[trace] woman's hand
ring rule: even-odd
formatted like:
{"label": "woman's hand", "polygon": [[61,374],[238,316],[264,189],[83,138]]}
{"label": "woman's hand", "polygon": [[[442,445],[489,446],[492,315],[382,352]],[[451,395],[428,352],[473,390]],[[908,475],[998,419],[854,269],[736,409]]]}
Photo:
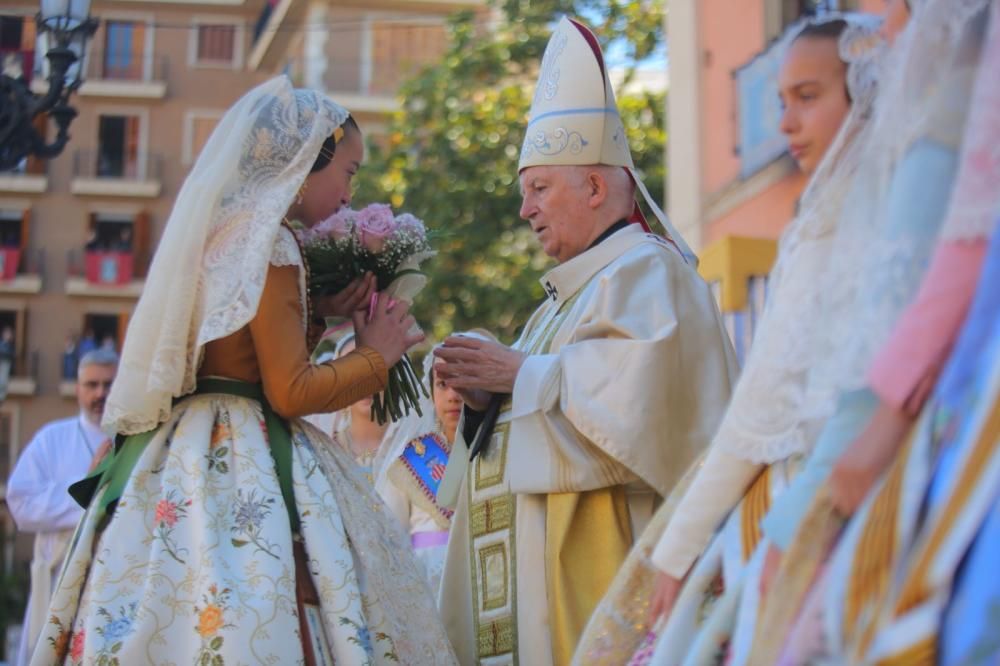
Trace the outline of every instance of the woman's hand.
{"label": "woman's hand", "polygon": [[661,617],[669,618],[682,586],[683,581],[660,571],[656,578],[653,595],[651,599],[650,616],[650,626],[655,626]]}
{"label": "woman's hand", "polygon": [[829,485],[833,505],[842,516],[849,517],[856,511],[877,481],[892,463],[913,423],[908,415],[883,403],[878,408],[866,428],[851,444],[838,460],[830,476]]}
{"label": "woman's hand", "polygon": [[376,279],[373,273],[368,273],[362,277],[355,279],[346,287],[337,294],[317,297],[314,300],[314,310],[316,315],[320,317],[338,317],[351,318],[355,311],[366,308],[376,287]]}
{"label": "woman's hand", "polygon": [[111,439],[105,439],[98,448],[94,456],[93,457],[87,472],[89,474],[96,469],[110,452],[113,444]]}
{"label": "woman's hand", "polygon": [[374,311],[369,315],[365,310],[354,310],[353,318],[358,346],[366,346],[375,350],[382,356],[388,368],[397,364],[408,349],[424,340],[424,333],[417,328],[414,318],[409,315],[409,304],[403,301],[394,302],[383,294],[378,300]]}

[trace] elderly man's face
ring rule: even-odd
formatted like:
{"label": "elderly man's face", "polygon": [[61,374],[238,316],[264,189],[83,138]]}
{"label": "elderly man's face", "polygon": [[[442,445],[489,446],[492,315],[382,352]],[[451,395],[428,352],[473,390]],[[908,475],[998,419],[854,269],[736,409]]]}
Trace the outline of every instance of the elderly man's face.
{"label": "elderly man's face", "polygon": [[77,392],[78,404],[88,420],[96,426],[100,423],[108,395],[117,370],[116,365],[107,365],[91,364],[80,368],[77,381]]}
{"label": "elderly man's face", "polygon": [[575,167],[547,166],[535,166],[526,169],[519,175],[523,201],[519,216],[528,221],[547,255],[563,263],[584,252],[594,240],[596,223],[589,202],[591,194],[586,181],[585,172]]}

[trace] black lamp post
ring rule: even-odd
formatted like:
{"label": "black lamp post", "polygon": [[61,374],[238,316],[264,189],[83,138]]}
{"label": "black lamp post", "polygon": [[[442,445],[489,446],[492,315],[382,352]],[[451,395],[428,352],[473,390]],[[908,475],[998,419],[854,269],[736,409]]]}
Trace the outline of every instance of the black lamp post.
{"label": "black lamp post", "polygon": [[[30,89],[30,71],[17,78],[4,74],[0,75],[0,171],[13,169],[30,154],[45,159],[54,157],[62,151],[69,138],[68,127],[78,113],[69,103],[70,96],[82,83],[82,60],[86,42],[97,30],[98,20],[89,16],[90,0],[41,0],[41,11],[36,17],[37,33],[50,35],[55,45],[45,54],[49,61],[48,90],[44,95],[34,95]],[[45,112],[55,121],[58,131],[53,143],[46,144],[46,137],[34,128],[33,119]]]}

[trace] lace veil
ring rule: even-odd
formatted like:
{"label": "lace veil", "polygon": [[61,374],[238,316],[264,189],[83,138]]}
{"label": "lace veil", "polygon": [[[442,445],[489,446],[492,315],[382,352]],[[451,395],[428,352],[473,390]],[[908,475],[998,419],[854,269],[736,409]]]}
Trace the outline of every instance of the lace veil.
{"label": "lace veil", "polygon": [[[833,301],[824,346],[813,373],[810,390],[814,395],[810,416],[821,420],[831,415],[837,393],[867,387],[867,372],[875,355],[886,342],[900,315],[916,294],[938,238],[974,236],[992,225],[991,217],[972,212],[973,199],[967,209],[953,191],[941,195],[950,198],[953,223],[940,219],[928,228],[891,218],[888,205],[896,169],[919,140],[928,139],[958,151],[966,125],[972,88],[978,68],[988,0],[926,0],[914,3],[911,20],[886,58],[884,78],[858,190],[849,200],[838,233],[835,261],[845,268],[829,276],[825,287]],[[995,142],[984,148],[998,155]],[[983,73],[993,78],[995,87],[995,70]],[[992,192],[996,203],[995,180]]]}
{"label": "lace veil", "polygon": [[[990,21],[971,98],[969,115],[966,126],[959,169],[948,213],[941,233],[942,239],[951,241],[987,238],[994,232],[1000,212],[1000,75],[1000,3],[993,0]],[[972,12],[976,7],[965,7],[963,12]]]}
{"label": "lace veil", "polygon": [[248,324],[257,310],[282,220],[312,166],[324,140],[347,119],[348,112],[317,91],[294,89],[287,77],[279,77],[257,87],[244,96],[222,117],[180,190],[162,236],[141,297],[129,325],[117,378],[109,395],[102,425],[106,431],[131,435],[152,429],[168,417],[173,399],[193,390],[203,345],[231,334]]}
{"label": "lace veil", "polygon": [[[878,34],[880,19],[870,15],[847,13],[826,15],[806,21],[804,25],[842,20],[848,24],[839,40],[839,54],[847,67],[846,80],[852,106],[800,199],[798,213],[781,237],[777,262],[771,274],[767,301],[752,347],[723,420],[713,443],[736,456],[765,464],[810,449],[816,436],[817,425],[801,417],[807,410],[807,388],[810,370],[816,362],[830,303],[821,296],[831,273],[843,268],[830,262],[836,228],[856,181],[865,145],[870,138],[875,98],[885,44]],[[789,46],[805,25],[790,27],[785,38]]]}

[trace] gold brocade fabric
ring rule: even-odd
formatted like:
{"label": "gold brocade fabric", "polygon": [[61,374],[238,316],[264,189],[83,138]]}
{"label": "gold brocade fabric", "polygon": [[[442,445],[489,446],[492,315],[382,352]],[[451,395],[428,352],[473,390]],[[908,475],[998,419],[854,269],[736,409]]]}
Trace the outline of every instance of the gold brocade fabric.
{"label": "gold brocade fabric", "polygon": [[586,492],[551,494],[546,497],[546,563],[549,613],[554,664],[568,664],[589,617],[611,584],[617,571],[628,555],[633,541],[624,485]]}
{"label": "gold brocade fabric", "polygon": [[[516,498],[509,491],[507,456],[508,449],[510,401],[501,408],[500,422],[492,433],[490,444],[470,467],[469,491],[471,552],[472,556],[474,616],[477,652],[480,660],[507,656],[516,664],[518,660],[516,578]],[[525,348],[531,353],[547,352],[553,336],[575,301],[571,299],[529,328],[524,333]]]}
{"label": "gold brocade fabric", "polygon": [[687,472],[658,510],[637,541],[582,632],[573,662],[582,666],[621,666],[629,661],[651,629],[649,612],[658,570],[649,559],[672,516],[679,500],[686,492],[702,463],[704,454]]}

